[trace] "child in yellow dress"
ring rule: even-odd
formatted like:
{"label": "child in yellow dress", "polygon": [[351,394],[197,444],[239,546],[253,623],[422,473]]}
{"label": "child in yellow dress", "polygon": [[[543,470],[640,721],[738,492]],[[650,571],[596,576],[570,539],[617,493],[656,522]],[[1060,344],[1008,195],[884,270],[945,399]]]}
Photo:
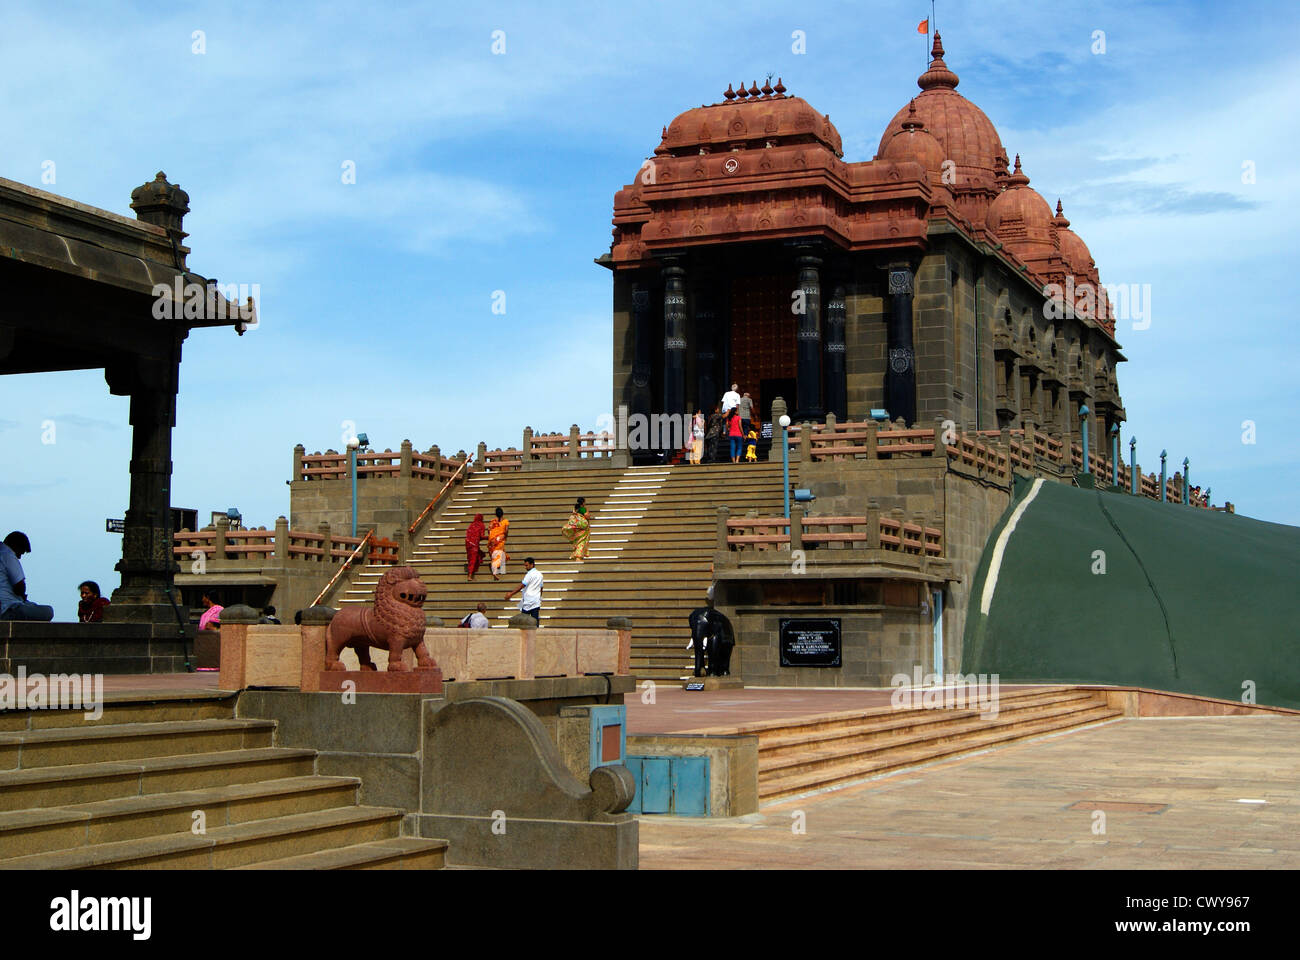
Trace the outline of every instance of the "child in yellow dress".
{"label": "child in yellow dress", "polygon": [[746,462],[757,462],[757,432],[751,428],[746,437],[746,447],[745,458]]}

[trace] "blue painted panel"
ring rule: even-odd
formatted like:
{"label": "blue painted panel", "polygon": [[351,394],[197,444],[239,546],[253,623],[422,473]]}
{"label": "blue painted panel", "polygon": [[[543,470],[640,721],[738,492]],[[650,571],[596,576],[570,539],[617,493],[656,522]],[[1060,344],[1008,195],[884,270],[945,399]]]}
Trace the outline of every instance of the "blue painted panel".
{"label": "blue painted panel", "polygon": [[[590,768],[623,763],[626,753],[626,708],[622,704],[594,706],[590,708]],[[612,756],[616,747],[618,756]]]}
{"label": "blue painted panel", "polygon": [[679,816],[709,816],[709,757],[672,757],[671,762],[672,800],[672,812]]}
{"label": "blue painted panel", "polygon": [[640,778],[641,794],[641,812],[645,814],[669,813],[671,804],[670,766],[669,757],[643,757],[642,762],[642,774]]}
{"label": "blue painted panel", "polygon": [[626,812],[637,814],[642,813],[641,800],[642,757],[626,757],[625,765],[633,775],[635,785],[635,793],[633,799]]}

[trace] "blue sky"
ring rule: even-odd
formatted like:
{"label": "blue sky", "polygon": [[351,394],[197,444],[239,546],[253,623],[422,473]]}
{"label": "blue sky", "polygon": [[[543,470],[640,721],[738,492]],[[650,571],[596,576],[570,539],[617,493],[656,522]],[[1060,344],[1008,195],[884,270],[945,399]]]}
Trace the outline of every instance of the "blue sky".
{"label": "blue sky", "polygon": [[[611,276],[591,260],[609,248],[613,194],[634,175],[676,113],[717,99],[728,84],[775,74],[837,124],[848,161],[870,159],[890,118],[915,92],[926,49],[915,28],[928,2],[869,3],[478,4],[462,11],[446,5],[9,3],[0,48],[0,175],[127,215],[130,191],[162,169],[191,194],[190,264],[198,273],[261,287],[261,326],[240,339],[230,330],[195,330],[185,347],[174,454],[174,504],[201,510],[238,506],[248,522],[269,525],[287,509],[291,448],[337,448],[348,419],[382,448],[407,439],[447,450],[517,443],[524,424],[543,430],[590,427],[609,409]],[[1193,479],[1259,519],[1300,524],[1300,452],[1293,433],[1300,345],[1292,307],[1300,137],[1296,7],[1286,4],[969,2],[937,5],[949,65],[1050,203],[1060,197],[1108,283],[1151,284],[1153,321],[1145,331],[1122,322],[1120,384],[1143,466],[1191,457]],[[103,519],[123,516],[128,486],[127,400],[110,396],[99,372],[0,378],[0,527],[26,529],[37,548],[25,561],[32,596],[72,618],[77,581],[92,577],[111,590],[121,539],[103,532]],[[506,315],[491,312],[495,290],[506,292]],[[56,421],[55,443],[41,443],[43,421]],[[342,184],[343,162],[356,163],[356,184]],[[494,30],[505,31],[505,54],[492,54]],[[1245,420],[1255,422],[1256,444],[1241,442]],[[806,54],[793,53],[793,32],[804,31]],[[44,162],[54,161],[55,184],[41,183]],[[1105,31],[1105,54],[1092,53],[1096,30]],[[192,52],[201,29],[207,52]]]}

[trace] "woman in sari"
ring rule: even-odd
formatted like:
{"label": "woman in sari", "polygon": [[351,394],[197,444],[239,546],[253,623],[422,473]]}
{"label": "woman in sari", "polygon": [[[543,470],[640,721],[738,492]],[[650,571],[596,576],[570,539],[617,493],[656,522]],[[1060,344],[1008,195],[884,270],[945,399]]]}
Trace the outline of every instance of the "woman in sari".
{"label": "woman in sari", "polygon": [[508,558],[505,548],[508,533],[509,521],[504,518],[503,508],[497,507],[495,513],[495,519],[488,529],[489,550],[493,580],[500,580],[500,576],[505,573],[505,563]]}
{"label": "woman in sari", "polygon": [[467,557],[467,567],[468,581],[473,581],[476,571],[482,560],[482,552],[480,543],[487,536],[482,514],[476,514],[467,531],[465,542]]}
{"label": "woman in sari", "polygon": [[703,453],[705,430],[705,420],[701,411],[697,411],[692,422],[692,441],[690,459],[690,464],[699,465],[702,459]]}
{"label": "woman in sari", "polygon": [[590,523],[586,515],[585,498],[580,497],[575,504],[572,514],[562,529],[562,534],[573,546],[573,551],[570,560],[583,561],[587,556],[590,531]]}

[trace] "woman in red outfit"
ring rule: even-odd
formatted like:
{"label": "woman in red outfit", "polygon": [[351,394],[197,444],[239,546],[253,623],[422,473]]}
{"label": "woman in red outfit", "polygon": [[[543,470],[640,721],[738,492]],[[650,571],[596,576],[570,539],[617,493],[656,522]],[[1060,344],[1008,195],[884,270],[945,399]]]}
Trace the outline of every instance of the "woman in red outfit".
{"label": "woman in red outfit", "polygon": [[741,420],[737,409],[733,409],[729,415],[727,426],[727,432],[730,440],[731,462],[739,465],[742,446],[743,434]]}
{"label": "woman in red outfit", "polygon": [[482,514],[476,514],[468,529],[465,542],[467,555],[467,567],[468,581],[473,581],[477,569],[481,562],[483,555],[480,543],[486,536],[486,530]]}
{"label": "woman in red outfit", "polygon": [[102,622],[104,609],[109,605],[109,601],[101,596],[100,588],[95,581],[86,581],[78,585],[81,599],[78,605],[78,614],[79,622],[85,623]]}

